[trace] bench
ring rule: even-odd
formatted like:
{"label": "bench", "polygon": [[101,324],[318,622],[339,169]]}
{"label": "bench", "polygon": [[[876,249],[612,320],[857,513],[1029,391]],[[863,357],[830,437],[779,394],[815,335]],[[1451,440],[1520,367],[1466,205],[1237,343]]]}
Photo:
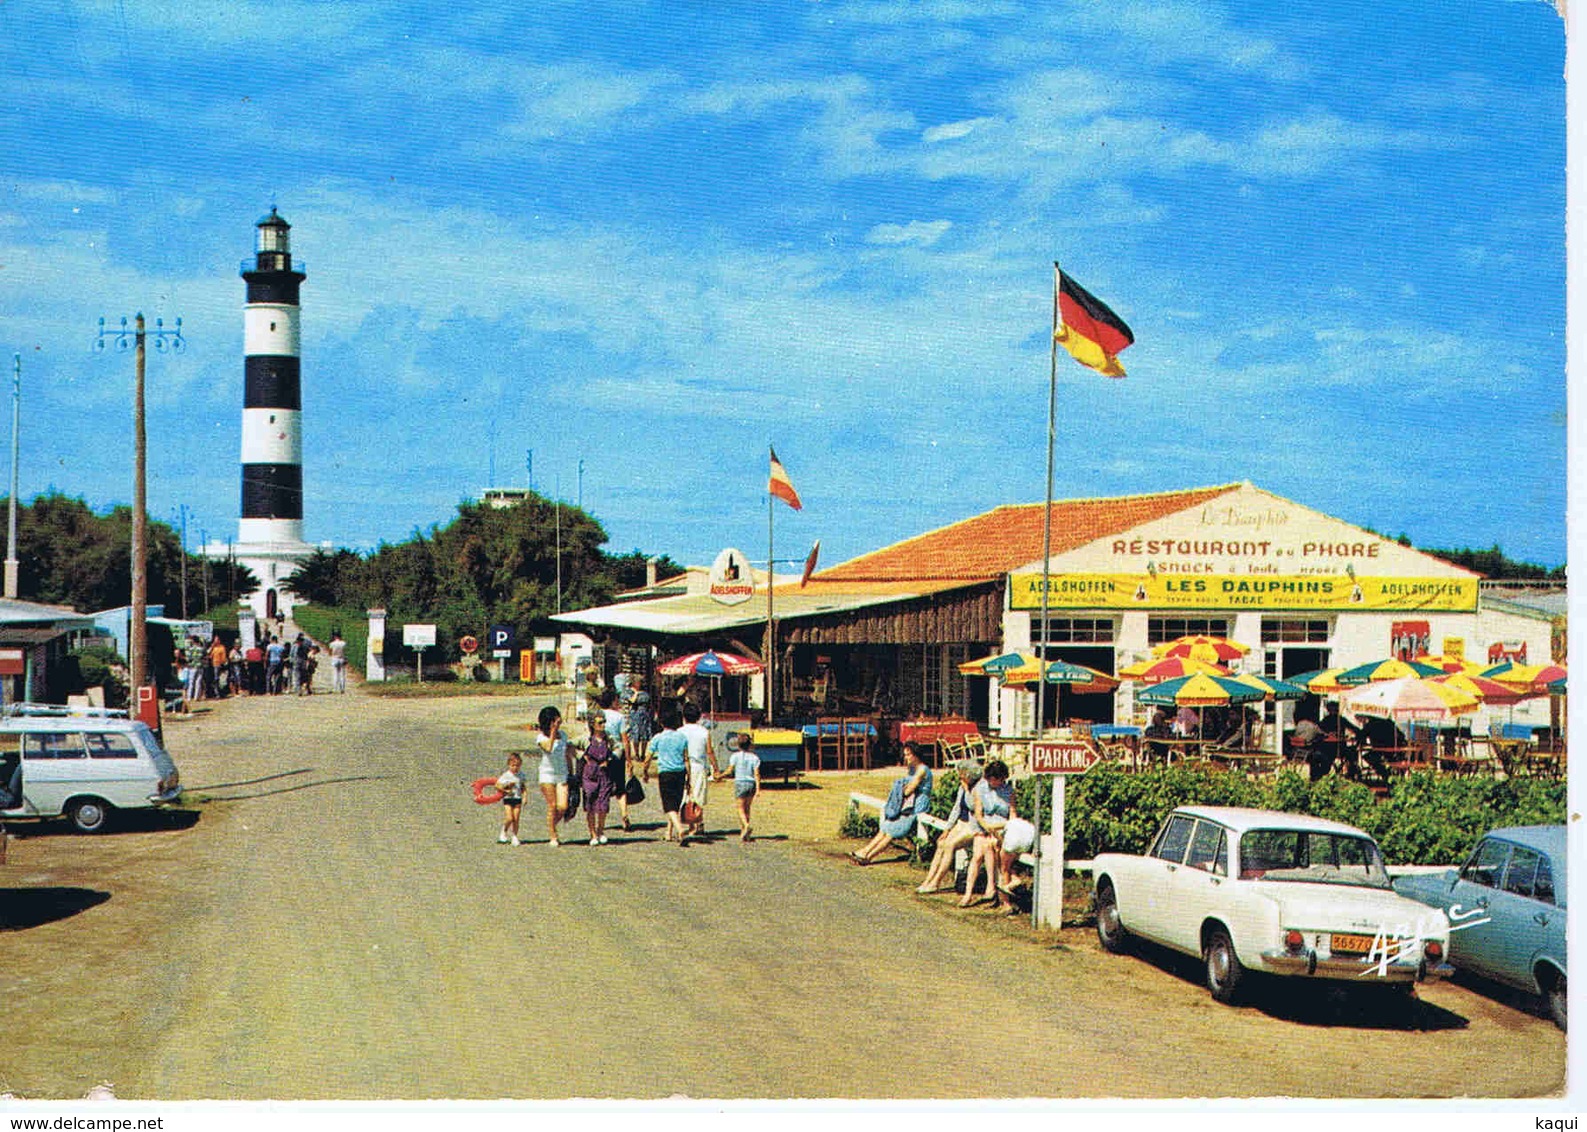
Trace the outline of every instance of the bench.
{"label": "bench", "polygon": [[[923,842],[927,840],[922,828],[932,829],[941,834],[952,828],[948,822],[930,813],[924,813],[917,816],[916,841]],[[855,790],[849,794],[849,803],[873,809],[880,815],[885,806],[885,800]],[[1079,872],[1089,872],[1091,861],[1065,861],[1065,869]],[[963,868],[968,862],[968,852],[961,848],[956,852],[955,871]],[[1019,854],[1018,863],[1034,868],[1037,860],[1031,852]]]}

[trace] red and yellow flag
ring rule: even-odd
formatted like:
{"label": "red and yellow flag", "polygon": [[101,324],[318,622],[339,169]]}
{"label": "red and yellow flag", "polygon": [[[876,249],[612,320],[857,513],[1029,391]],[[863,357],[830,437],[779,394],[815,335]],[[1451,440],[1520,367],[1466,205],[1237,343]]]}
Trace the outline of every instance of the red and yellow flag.
{"label": "red and yellow flag", "polygon": [[795,510],[802,510],[802,504],[798,494],[793,486],[786,470],[777,457],[774,448],[770,450],[770,473],[768,487],[770,494],[782,500]]}
{"label": "red and yellow flag", "polygon": [[1133,332],[1110,308],[1058,269],[1055,289],[1056,339],[1079,363],[1117,379],[1126,375],[1116,356],[1134,342]]}

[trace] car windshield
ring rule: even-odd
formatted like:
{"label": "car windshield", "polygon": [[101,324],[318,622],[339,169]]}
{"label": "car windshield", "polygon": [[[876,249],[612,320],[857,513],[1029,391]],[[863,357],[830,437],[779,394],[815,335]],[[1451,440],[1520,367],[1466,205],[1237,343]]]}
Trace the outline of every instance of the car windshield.
{"label": "car windshield", "polygon": [[1240,876],[1245,879],[1337,884],[1389,889],[1391,884],[1378,848],[1370,838],[1346,834],[1282,829],[1258,829],[1245,832],[1240,841]]}

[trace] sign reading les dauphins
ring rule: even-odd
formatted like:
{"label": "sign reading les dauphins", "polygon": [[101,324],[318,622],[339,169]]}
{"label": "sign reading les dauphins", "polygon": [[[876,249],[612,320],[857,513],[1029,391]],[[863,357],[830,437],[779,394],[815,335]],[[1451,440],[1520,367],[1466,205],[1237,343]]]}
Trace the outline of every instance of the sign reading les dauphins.
{"label": "sign reading les dauphins", "polygon": [[[1468,612],[1476,610],[1478,578],[1399,544],[1247,485],[1206,505],[1185,510],[1055,556],[1046,586],[1049,608],[1321,610],[1355,611]],[[1010,603],[1015,610],[1040,608],[1042,573],[1025,569],[1011,576]]]}

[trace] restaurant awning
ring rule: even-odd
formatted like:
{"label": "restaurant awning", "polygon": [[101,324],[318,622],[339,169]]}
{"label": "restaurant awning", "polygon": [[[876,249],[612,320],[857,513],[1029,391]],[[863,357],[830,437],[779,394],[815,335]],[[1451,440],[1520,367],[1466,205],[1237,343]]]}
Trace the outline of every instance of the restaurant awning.
{"label": "restaurant awning", "polygon": [[[618,603],[554,615],[552,620],[573,625],[679,635],[702,635],[764,624],[767,615],[763,591],[750,600],[736,605],[725,605],[703,594]],[[778,585],[774,599],[776,619],[780,622],[833,614],[905,601],[965,584],[960,581],[926,581],[912,586],[881,585],[846,591],[814,584],[806,588]]]}

